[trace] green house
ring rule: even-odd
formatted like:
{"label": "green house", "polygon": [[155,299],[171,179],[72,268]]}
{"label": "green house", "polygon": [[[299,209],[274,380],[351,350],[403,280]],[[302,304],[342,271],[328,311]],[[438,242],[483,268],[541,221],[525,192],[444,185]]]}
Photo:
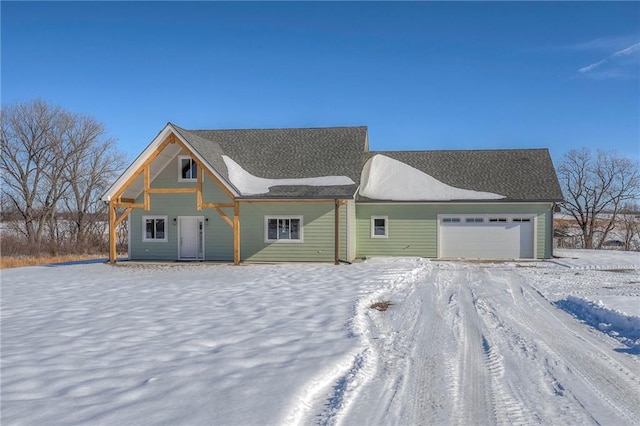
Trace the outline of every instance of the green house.
{"label": "green house", "polygon": [[416,256],[440,259],[541,259],[552,257],[552,217],[555,203],[563,198],[548,151],[544,149],[373,152],[369,150],[367,127],[218,130],[186,130],[170,123],[164,128],[103,196],[103,201],[109,205],[110,260],[116,260],[116,227],[125,219],[129,223],[129,260],[233,261],[236,265],[242,262],[337,262],[372,256]]}

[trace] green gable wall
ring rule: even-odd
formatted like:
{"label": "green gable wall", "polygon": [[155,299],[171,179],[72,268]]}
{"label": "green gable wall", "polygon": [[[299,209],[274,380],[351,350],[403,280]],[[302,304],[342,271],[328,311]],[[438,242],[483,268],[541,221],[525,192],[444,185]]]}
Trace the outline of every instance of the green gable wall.
{"label": "green gable wall", "polygon": [[[430,204],[408,203],[358,203],[356,211],[357,257],[378,256],[418,256],[432,258],[437,258],[437,214],[532,214],[536,216],[536,245],[535,252],[537,258],[548,258],[552,256],[552,203],[444,203]],[[388,216],[388,238],[371,238],[371,216]]]}
{"label": "green gable wall", "polygon": [[[150,194],[151,208],[149,212],[142,209],[134,209],[129,216],[130,234],[130,256],[132,260],[176,260],[178,256],[178,225],[172,221],[179,216],[201,216],[209,219],[204,226],[204,236],[205,260],[233,261],[233,229],[212,209],[196,210],[196,193],[185,194]],[[168,216],[167,221],[168,242],[142,242],[143,230],[142,217],[148,215]],[[178,159],[177,155],[151,183],[151,188],[195,188],[196,182],[178,182]],[[203,201],[226,203],[233,202],[206,174],[203,183]],[[233,209],[225,208],[224,210],[232,219]],[[137,203],[143,203],[143,194],[136,199]]]}

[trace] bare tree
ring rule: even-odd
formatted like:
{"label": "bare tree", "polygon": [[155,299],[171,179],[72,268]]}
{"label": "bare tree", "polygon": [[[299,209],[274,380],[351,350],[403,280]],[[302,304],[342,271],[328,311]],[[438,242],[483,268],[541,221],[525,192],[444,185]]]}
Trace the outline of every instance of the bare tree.
{"label": "bare tree", "polygon": [[585,148],[581,150],[573,150],[565,154],[558,168],[558,173],[565,195],[565,202],[560,206],[575,219],[582,232],[583,238],[583,248],[601,248],[608,234],[615,226],[620,209],[625,202],[638,199],[640,191],[640,177],[637,163],[627,158],[620,156],[613,152],[600,151],[594,156],[590,150]]}
{"label": "bare tree", "polygon": [[625,251],[636,250],[640,250],[640,206],[636,203],[628,203],[623,206],[620,211],[618,228],[620,229]]}
{"label": "bare tree", "polygon": [[63,200],[73,226],[71,237],[78,246],[84,246],[91,235],[102,235],[105,229],[104,212],[104,206],[100,201],[100,197],[110,184],[119,171],[125,167],[125,156],[115,148],[115,139],[104,138],[105,133],[104,126],[88,116],[76,116],[76,125],[69,129],[67,138],[73,148],[66,162],[66,176],[68,187],[66,194]]}
{"label": "bare tree", "polygon": [[63,112],[59,107],[53,107],[40,100],[1,109],[0,120],[2,154],[0,160],[0,169],[2,173],[3,192],[20,214],[24,222],[23,232],[31,247],[41,242],[45,222],[54,207],[59,191],[52,186],[52,178],[55,182],[60,173],[56,169],[58,162],[55,156],[55,145],[59,140],[56,136],[60,131]]}
{"label": "bare tree", "polygon": [[104,207],[98,202],[99,194],[114,177],[118,170],[124,166],[124,156],[116,149],[114,140],[106,137],[104,126],[91,117],[69,112],[57,106],[53,106],[41,100],[35,100],[10,106],[3,106],[0,117],[1,145],[0,171],[2,175],[2,194],[19,213],[22,221],[21,232],[26,238],[31,249],[38,251],[46,231],[51,242],[58,243],[69,236],[69,232],[61,231],[58,219],[62,214],[67,222],[70,218],[74,222],[73,243],[84,242],[91,227],[89,219],[104,213]]}

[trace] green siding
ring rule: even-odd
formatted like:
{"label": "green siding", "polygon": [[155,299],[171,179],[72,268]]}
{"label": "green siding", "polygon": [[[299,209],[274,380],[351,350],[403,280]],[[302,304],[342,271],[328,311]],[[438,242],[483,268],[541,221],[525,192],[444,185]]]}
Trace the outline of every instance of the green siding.
{"label": "green siding", "polygon": [[[315,261],[332,262],[334,258],[334,225],[335,221],[334,202],[244,202],[240,204],[240,219],[241,227],[240,238],[241,260],[259,262],[286,261]],[[296,216],[303,216],[303,242],[299,243],[289,242],[265,242],[264,218],[271,215]],[[341,227],[340,244],[340,253],[342,259],[346,258],[346,219],[347,215],[345,206],[340,206],[340,223]]]}
{"label": "green siding", "polygon": [[[172,221],[179,216],[202,216],[209,219],[205,223],[204,232],[205,260],[233,260],[233,229],[212,209],[205,209],[198,211],[196,207],[196,194],[150,194],[151,210],[135,209],[130,213],[130,255],[132,260],[174,260],[178,258],[178,226]],[[167,226],[168,242],[142,242],[143,230],[142,217],[147,215],[169,216]],[[167,166],[151,183],[151,188],[195,188],[196,182],[178,182],[178,165],[176,156]],[[203,201],[227,203],[231,202],[230,198],[205,174],[203,182]],[[224,210],[232,219],[233,209],[225,208]],[[144,202],[142,193],[135,201],[140,203]]]}
{"label": "green siding", "polygon": [[[384,204],[372,204],[365,203],[358,204],[356,213],[357,251],[357,257],[376,256],[419,256],[433,258],[437,258],[437,214],[534,214],[536,218],[536,248],[535,253],[538,258],[551,258],[551,244],[550,225],[552,208],[550,203],[494,204],[412,204],[408,203]],[[388,216],[388,238],[371,238],[370,218],[374,215]]]}
{"label": "green siding", "polygon": [[[437,214],[535,214],[536,247],[534,252],[539,259],[552,257],[552,205],[548,203],[457,203],[414,204],[410,203],[358,203],[351,200],[340,207],[340,258],[351,261],[355,257],[378,256],[417,256],[433,258],[437,257]],[[313,261],[332,262],[334,258],[334,201],[321,202],[240,202],[240,248],[242,261],[272,262],[285,261]],[[233,230],[213,209],[196,210],[196,193],[190,194],[151,194],[151,210],[134,209],[130,216],[130,251],[132,259],[173,260],[178,259],[178,227],[172,219],[182,216],[201,216],[209,219],[205,224],[205,260],[233,261]],[[271,215],[303,216],[303,243],[265,243],[264,238],[264,218]],[[142,219],[146,215],[167,216],[168,242],[142,242],[143,227]],[[151,184],[151,188],[194,188],[195,182],[178,182],[178,161],[176,156]],[[203,201],[229,203],[230,199],[206,174],[203,184]],[[374,215],[388,216],[388,238],[371,238],[370,218]],[[233,209],[226,208],[225,212],[232,218]],[[144,200],[141,194],[136,201],[140,203]]]}

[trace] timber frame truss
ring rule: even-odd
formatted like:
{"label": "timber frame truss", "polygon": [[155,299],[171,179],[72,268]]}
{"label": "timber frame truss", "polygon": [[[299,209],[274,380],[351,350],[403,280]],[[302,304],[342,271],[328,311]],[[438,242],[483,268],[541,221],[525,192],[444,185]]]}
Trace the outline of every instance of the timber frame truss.
{"label": "timber frame truss", "polygon": [[[240,215],[239,202],[231,191],[206,167],[195,156],[191,157],[197,165],[197,179],[195,188],[150,188],[150,165],[169,144],[177,144],[186,152],[193,152],[174,133],[170,133],[155,150],[122,185],[111,198],[109,202],[109,263],[115,263],[117,259],[116,242],[116,228],[126,219],[133,209],[139,208],[149,211],[151,207],[150,194],[169,193],[196,193],[196,207],[198,211],[209,208],[215,211],[233,229],[234,253],[234,264],[238,265],[240,261]],[[225,203],[204,202],[202,193],[203,183],[205,173],[216,183],[232,201]],[[134,199],[121,197],[122,195],[142,173],[144,181],[143,203],[136,203]],[[233,216],[229,217],[222,209],[233,208]],[[118,217],[117,209],[125,209]]]}

